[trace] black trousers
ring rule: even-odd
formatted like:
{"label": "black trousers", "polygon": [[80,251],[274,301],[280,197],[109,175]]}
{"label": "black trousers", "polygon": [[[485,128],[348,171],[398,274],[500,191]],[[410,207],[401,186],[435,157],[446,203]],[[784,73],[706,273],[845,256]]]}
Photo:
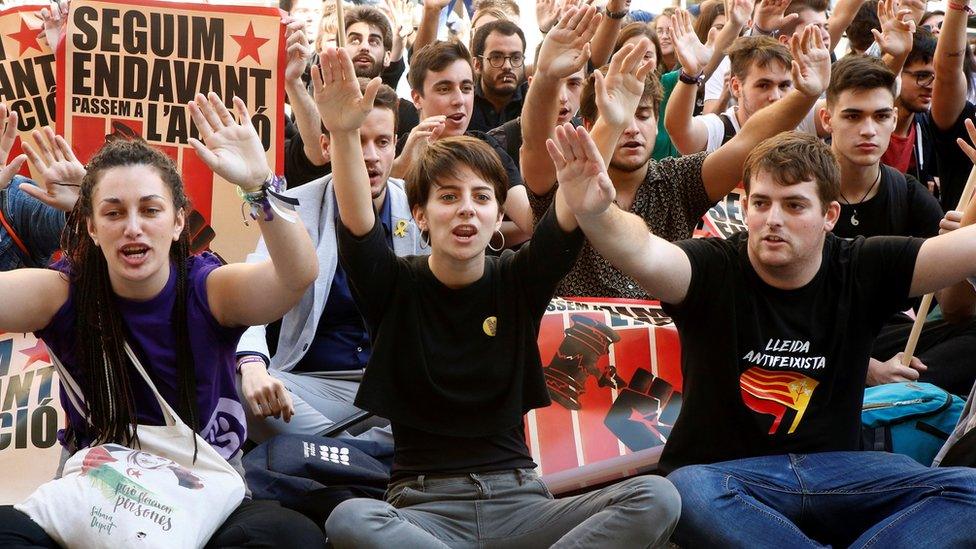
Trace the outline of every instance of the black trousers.
{"label": "black trousers", "polygon": [[[960,323],[950,324],[943,320],[931,321],[924,324],[916,349],[915,355],[928,367],[927,371],[921,373],[919,380],[934,384],[951,393],[959,395],[968,395],[976,380],[976,319],[971,319]],[[886,361],[904,349],[912,327],[912,320],[903,314],[898,314],[888,321],[882,329],[874,343],[871,354],[877,360]]]}
{"label": "black trousers", "polygon": [[[215,533],[207,544],[207,548],[225,548],[242,547],[251,548],[276,547],[287,548],[324,547],[325,541],[323,531],[309,519],[294,511],[281,507],[277,502],[262,500],[245,500],[228,518]],[[0,506],[0,548],[42,548],[59,549],[58,545],[42,529],[25,514],[9,506]]]}

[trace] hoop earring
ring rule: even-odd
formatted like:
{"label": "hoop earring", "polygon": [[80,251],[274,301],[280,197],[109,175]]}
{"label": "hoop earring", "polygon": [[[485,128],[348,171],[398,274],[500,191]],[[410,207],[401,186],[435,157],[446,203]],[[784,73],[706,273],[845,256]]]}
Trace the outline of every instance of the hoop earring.
{"label": "hoop earring", "polygon": [[498,248],[492,247],[491,243],[494,235],[492,235],[492,239],[489,240],[487,247],[491,250],[495,252],[501,252],[505,247],[505,238],[503,233],[498,229],[494,232],[496,232],[500,235],[502,240],[501,244]]}
{"label": "hoop earring", "polygon": [[420,233],[420,238],[423,249],[424,248],[430,249],[431,245],[430,246],[429,234],[427,231],[421,230]]}

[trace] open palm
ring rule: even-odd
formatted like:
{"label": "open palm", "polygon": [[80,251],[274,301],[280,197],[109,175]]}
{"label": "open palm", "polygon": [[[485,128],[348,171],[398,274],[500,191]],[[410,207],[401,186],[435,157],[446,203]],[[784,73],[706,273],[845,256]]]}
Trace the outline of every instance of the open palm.
{"label": "open palm", "polygon": [[575,128],[569,123],[555,128],[554,138],[547,140],[547,148],[556,168],[559,185],[566,203],[575,215],[582,216],[602,213],[611,205],[615,197],[615,189],[608,175],[600,153],[592,139],[584,128]]}
{"label": "open palm", "polygon": [[539,53],[538,64],[540,71],[544,71],[556,78],[564,78],[568,77],[583,67],[589,56],[589,42],[593,37],[601,17],[593,6],[586,6],[579,8],[569,8],[563,15],[559,22],[545,37]]}
{"label": "open palm", "polygon": [[198,94],[195,100],[189,103],[192,118],[200,134],[202,141],[191,137],[190,142],[201,159],[219,176],[245,190],[253,190],[259,188],[267,179],[270,173],[266,154],[243,101],[237,97],[232,100],[241,122],[237,122],[217,95],[211,91],[208,97]]}
{"label": "open palm", "polygon": [[595,71],[596,99],[601,118],[615,127],[628,123],[634,115],[643,94],[645,80],[651,69],[651,62],[642,63],[645,54],[651,42],[645,37],[635,44],[626,44],[613,55],[605,77],[600,71]]}
{"label": "open palm", "polygon": [[354,131],[359,129],[372,108],[375,97],[381,83],[380,78],[375,78],[367,85],[365,96],[362,92],[347,50],[330,47],[320,57],[320,65],[312,67],[313,96],[323,123],[330,132]]}
{"label": "open palm", "polygon": [[37,186],[26,184],[19,186],[22,191],[47,205],[66,212],[72,210],[78,198],[81,184],[86,172],[84,166],[80,163],[63,137],[57,136],[49,126],[41,130],[35,130],[32,134],[34,144],[24,141],[22,145],[29,160],[35,168]]}

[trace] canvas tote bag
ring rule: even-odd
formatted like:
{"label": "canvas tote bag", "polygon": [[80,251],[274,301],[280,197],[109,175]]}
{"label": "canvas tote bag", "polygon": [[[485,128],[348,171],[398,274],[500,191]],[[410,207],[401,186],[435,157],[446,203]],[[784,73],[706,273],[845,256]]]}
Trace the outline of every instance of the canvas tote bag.
{"label": "canvas tote bag", "polygon": [[[61,478],[44,483],[24,502],[14,507],[27,514],[59,544],[69,548],[180,548],[203,547],[216,530],[241,503],[245,493],[244,483],[239,473],[204,440],[182,421],[160,394],[127,342],[124,349],[136,369],[152,390],[163,413],[165,426],[138,425],[138,445],[133,449],[116,444],[106,444],[78,451],[66,461]],[[78,411],[86,410],[80,388],[53,353],[51,357],[59,373],[68,398]],[[193,437],[196,437],[197,457],[193,460]]]}

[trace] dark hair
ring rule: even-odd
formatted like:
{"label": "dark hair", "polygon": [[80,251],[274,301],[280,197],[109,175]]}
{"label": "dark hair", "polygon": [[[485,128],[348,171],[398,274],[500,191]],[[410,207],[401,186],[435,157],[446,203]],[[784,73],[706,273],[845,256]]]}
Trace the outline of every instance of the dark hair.
{"label": "dark hair", "polygon": [[443,70],[451,64],[459,60],[463,60],[471,66],[471,58],[467,48],[461,42],[453,40],[451,41],[439,41],[426,45],[411,58],[407,79],[411,89],[416,91],[423,97],[423,85],[428,72],[435,72]]}
{"label": "dark hair", "polygon": [[[70,281],[77,311],[75,356],[84,380],[82,389],[86,398],[88,428],[95,444],[111,442],[129,445],[139,438],[136,432],[137,416],[130,376],[135,375],[124,350],[125,331],[120,313],[113,305],[114,297],[105,256],[88,234],[88,221],[94,217],[93,195],[105,171],[118,167],[143,165],[154,169],[172,194],[175,212],[188,211],[190,206],[180,174],[170,158],[141,139],[108,140],[89,162],[76,207],[70,215],[61,241],[70,267]],[[181,419],[195,431],[200,428],[196,400],[197,383],[187,321],[187,259],[190,255],[188,224],[170,250],[169,257],[176,270],[176,296],[171,321],[175,329],[179,403],[176,409]],[[69,428],[67,436],[70,445],[78,446],[77,434]],[[196,453],[196,441],[194,437],[194,457]]]}
{"label": "dark hair", "polygon": [[940,16],[945,17],[945,12],[942,10],[933,10],[924,12],[919,21],[919,26],[924,25],[926,20],[932,17],[936,16]]}
{"label": "dark hair", "polygon": [[875,40],[871,30],[876,29],[880,30],[880,22],[877,14],[878,0],[868,0],[859,8],[846,31],[850,43],[853,50],[863,52],[867,50]]}
{"label": "dark hair", "polygon": [[478,28],[473,37],[471,43],[471,53],[473,57],[483,56],[486,45],[487,38],[491,33],[496,32],[504,36],[518,35],[522,44],[522,52],[524,53],[526,46],[526,40],[522,29],[512,21],[504,19],[500,19],[488,23]]}
{"label": "dark hair", "polygon": [[826,100],[828,107],[832,107],[842,92],[849,90],[870,90],[881,88],[889,91],[893,97],[897,97],[896,88],[896,76],[880,59],[862,54],[851,54],[844,57],[833,65],[829,84],[826,93]]}
{"label": "dark hair", "polygon": [[937,43],[936,37],[931,31],[924,27],[919,26],[914,34],[912,48],[905,61],[904,66],[906,67],[918,63],[928,63],[933,60]]}
{"label": "dark hair", "polygon": [[[373,109],[380,108],[387,109],[393,112],[394,122],[393,135],[397,135],[398,125],[398,104],[400,99],[394,90],[385,84],[381,84],[377,92],[373,105]],[[357,78],[360,88],[361,93],[365,93],[366,87],[372,79],[360,77]],[[329,135],[329,131],[325,126],[323,122],[319,124],[324,135]]]}
{"label": "dark hair", "polygon": [[614,53],[620,49],[629,40],[635,37],[645,36],[650,39],[652,45],[655,51],[656,68],[655,71],[659,72],[663,55],[657,35],[648,24],[636,22],[625,25],[619,32],[613,48]]}
{"label": "dark hair", "polygon": [[828,206],[840,197],[840,171],[839,166],[829,146],[815,136],[804,132],[788,131],[765,140],[750,152],[744,163],[743,182],[747,197],[750,192],[750,184],[753,177],[762,172],[771,176],[776,183],[787,186],[809,181],[815,182],[818,196],[821,202],[822,211],[826,212]]}
{"label": "dark hair", "polygon": [[439,186],[438,181],[444,177],[459,177],[459,166],[465,166],[492,186],[500,209],[506,201],[508,186],[508,176],[495,150],[489,145],[480,139],[468,136],[456,136],[438,139],[428,145],[418,159],[413,162],[405,177],[407,198],[411,209],[426,204],[432,188]]}
{"label": "dark hair", "polygon": [[707,42],[709,32],[715,20],[720,16],[726,15],[724,3],[720,0],[706,0],[700,4],[700,11],[698,17],[694,19],[693,28],[695,33],[703,44]]}
{"label": "dark hair", "polygon": [[349,28],[356,23],[362,22],[379,29],[382,36],[384,50],[388,52],[392,50],[393,44],[391,25],[387,17],[381,12],[375,8],[368,6],[355,6],[344,12],[344,23],[347,34]]}
{"label": "dark hair", "polygon": [[[579,115],[585,120],[591,123],[595,122],[599,116],[599,111],[596,103],[595,80],[594,74],[592,72],[587,78],[581,93]],[[644,88],[640,103],[650,101],[655,118],[659,116],[659,110],[663,95],[663,90],[657,75],[653,71],[648,73],[644,83]],[[606,75],[609,65],[599,68],[602,74]]]}
{"label": "dark hair", "polygon": [[745,79],[748,72],[754,64],[761,68],[769,67],[772,62],[780,62],[788,71],[792,65],[792,54],[786,46],[772,37],[759,35],[737,38],[730,46],[726,52],[730,60],[730,73],[741,82]]}

